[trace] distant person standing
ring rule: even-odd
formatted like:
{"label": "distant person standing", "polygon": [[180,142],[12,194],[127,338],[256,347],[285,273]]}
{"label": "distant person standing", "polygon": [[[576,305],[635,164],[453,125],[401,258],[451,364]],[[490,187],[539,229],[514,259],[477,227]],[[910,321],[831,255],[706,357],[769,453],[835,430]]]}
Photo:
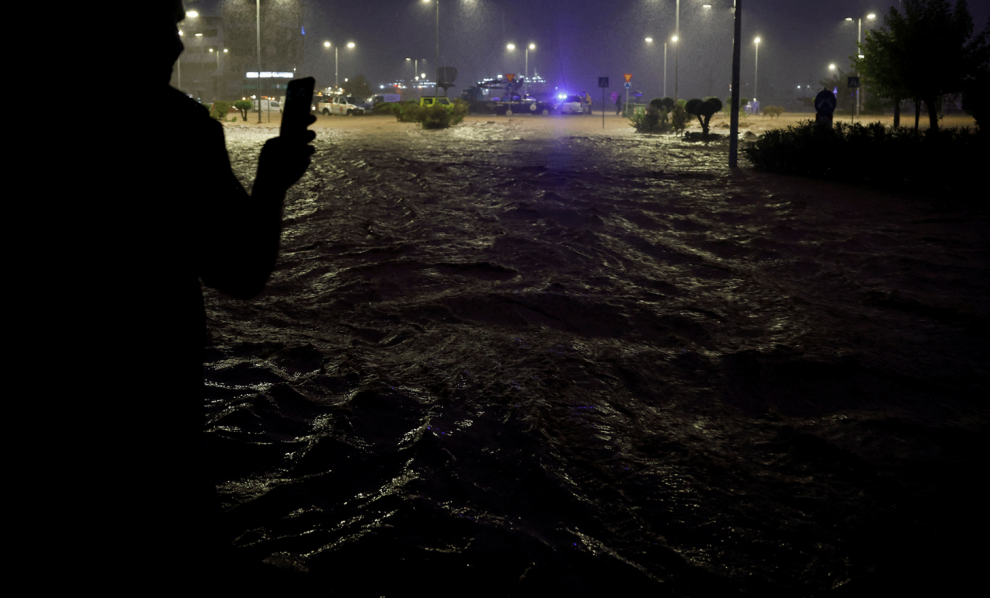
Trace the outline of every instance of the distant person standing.
{"label": "distant person standing", "polygon": [[592,100],[590,94],[586,91],[584,95],[585,105],[587,114],[592,115]]}
{"label": "distant person standing", "polygon": [[622,103],[623,95],[619,94],[616,99],[615,103],[616,109],[616,115],[620,115],[622,110]]}

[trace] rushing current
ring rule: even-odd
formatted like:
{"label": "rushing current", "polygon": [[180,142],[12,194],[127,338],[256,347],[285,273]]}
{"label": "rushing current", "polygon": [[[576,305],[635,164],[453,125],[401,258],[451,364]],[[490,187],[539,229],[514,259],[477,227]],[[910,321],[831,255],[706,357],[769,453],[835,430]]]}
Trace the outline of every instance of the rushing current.
{"label": "rushing current", "polygon": [[[935,195],[912,195],[727,169],[725,144],[700,145],[669,138],[529,132],[523,119],[503,119],[426,132],[410,125],[388,135],[320,129],[312,166],[287,197],[281,258],[265,292],[253,301],[236,301],[207,289],[207,426],[230,538],[245,557],[282,568],[326,593],[353,595],[623,596],[810,595],[895,581],[949,588],[974,565],[970,541],[988,528],[982,486],[986,476],[990,231],[986,207]],[[235,173],[249,189],[262,144],[276,129],[226,128]]]}

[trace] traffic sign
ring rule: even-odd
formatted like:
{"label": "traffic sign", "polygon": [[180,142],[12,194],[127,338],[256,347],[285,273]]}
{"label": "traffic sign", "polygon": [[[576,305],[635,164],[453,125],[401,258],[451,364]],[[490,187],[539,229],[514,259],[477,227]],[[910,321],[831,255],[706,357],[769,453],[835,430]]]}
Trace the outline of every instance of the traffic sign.
{"label": "traffic sign", "polygon": [[624,88],[628,90],[631,89],[631,83],[627,81],[627,82],[624,83]]}
{"label": "traffic sign", "polygon": [[507,80],[511,83],[513,80],[515,76],[515,74],[511,74],[510,72],[510,74],[506,74],[504,75]]}
{"label": "traffic sign", "polygon": [[826,89],[817,94],[814,101],[816,112],[830,114],[835,111],[836,103],[836,97],[834,93]]}
{"label": "traffic sign", "polygon": [[857,76],[851,76],[849,77],[848,78],[847,87],[852,88],[857,88],[860,86],[859,83],[859,77]]}
{"label": "traffic sign", "polygon": [[631,81],[632,75],[633,74],[624,74],[625,82],[628,83]]}
{"label": "traffic sign", "polygon": [[601,88],[605,88],[609,87],[609,77],[599,77],[598,80],[598,86]]}

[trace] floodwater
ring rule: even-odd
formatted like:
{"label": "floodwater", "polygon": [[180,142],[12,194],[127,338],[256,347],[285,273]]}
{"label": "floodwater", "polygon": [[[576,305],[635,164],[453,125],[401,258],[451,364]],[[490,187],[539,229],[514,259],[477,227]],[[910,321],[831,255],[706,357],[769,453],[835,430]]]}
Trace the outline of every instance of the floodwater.
{"label": "floodwater", "polygon": [[[282,256],[264,294],[246,303],[206,291],[209,335],[206,364],[208,427],[229,536],[247,558],[276,565],[321,594],[387,596],[433,591],[455,596],[808,595],[840,591],[931,587],[948,591],[983,567],[986,550],[970,547],[988,528],[982,488],[986,470],[990,257],[988,211],[980,205],[727,169],[725,145],[706,146],[617,130],[605,134],[505,117],[432,132],[386,120],[319,128],[313,165],[286,200]],[[249,187],[262,142],[278,129],[227,126],[227,142],[236,173]]]}

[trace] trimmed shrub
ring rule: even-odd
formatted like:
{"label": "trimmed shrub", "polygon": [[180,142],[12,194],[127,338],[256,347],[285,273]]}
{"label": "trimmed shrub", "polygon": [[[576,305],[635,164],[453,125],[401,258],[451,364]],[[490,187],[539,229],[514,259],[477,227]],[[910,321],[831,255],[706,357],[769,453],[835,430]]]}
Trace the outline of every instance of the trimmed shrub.
{"label": "trimmed shrub", "polygon": [[450,126],[451,116],[452,111],[446,107],[439,104],[435,104],[431,106],[423,107],[420,111],[420,117],[419,121],[423,129],[435,129],[446,128]]}
{"label": "trimmed shrub", "polygon": [[668,114],[661,109],[656,108],[651,101],[650,106],[646,109],[644,113],[633,114],[630,118],[630,125],[634,127],[637,132],[654,133],[667,133],[671,128],[668,118]]}
{"label": "trimmed shrub", "polygon": [[226,121],[226,118],[231,109],[235,104],[231,102],[221,101],[217,101],[212,104],[210,108],[210,114],[215,120]]}
{"label": "trimmed shrub", "polygon": [[757,170],[836,180],[864,182],[909,188],[923,187],[954,188],[964,191],[982,187],[979,178],[985,168],[985,157],[988,153],[987,143],[969,129],[944,129],[935,133],[915,134],[912,129],[888,127],[880,123],[861,124],[835,123],[833,127],[823,127],[809,120],[796,126],[764,132],[754,143],[742,148],[743,153]]}
{"label": "trimmed shrub", "polygon": [[684,108],[679,103],[674,106],[670,114],[671,125],[674,131],[680,132],[686,128],[690,116]]}
{"label": "trimmed shrub", "polygon": [[[422,107],[417,105],[413,108],[412,106],[406,106],[403,112],[404,116],[411,118],[414,122],[419,122],[424,129],[442,129],[461,123],[469,110],[468,103],[458,98],[450,105],[435,104],[431,106]],[[400,119],[400,122],[410,122],[407,120]]]}
{"label": "trimmed shrub", "polygon": [[406,101],[389,104],[391,111],[396,117],[398,122],[421,122],[420,117],[421,108],[418,102],[414,101]]}
{"label": "trimmed shrub", "polygon": [[237,100],[233,105],[240,113],[244,121],[248,120],[247,119],[248,113],[251,109],[253,105],[252,100]]}
{"label": "trimmed shrub", "polygon": [[711,117],[721,109],[722,105],[720,99],[713,97],[709,97],[704,100],[696,98],[686,101],[685,111],[689,114],[696,116],[701,124],[704,136],[709,134],[709,125]]}
{"label": "trimmed shrub", "polygon": [[466,115],[469,114],[470,106],[468,102],[460,98],[455,98],[453,101],[453,106],[451,110],[451,118],[450,125],[454,126],[461,123]]}

